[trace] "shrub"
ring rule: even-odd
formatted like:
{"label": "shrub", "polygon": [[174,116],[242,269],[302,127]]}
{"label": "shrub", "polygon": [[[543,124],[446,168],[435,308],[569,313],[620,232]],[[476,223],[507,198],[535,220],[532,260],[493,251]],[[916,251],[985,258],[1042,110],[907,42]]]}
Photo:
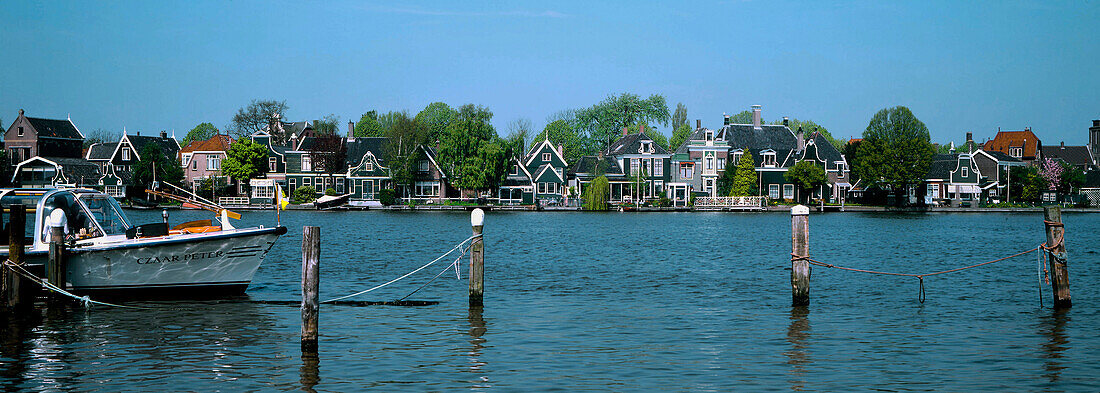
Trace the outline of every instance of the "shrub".
{"label": "shrub", "polygon": [[299,204],[313,202],[316,198],[317,191],[311,186],[301,186],[294,190],[292,197],[292,203]]}
{"label": "shrub", "polygon": [[601,176],[594,180],[583,190],[584,210],[597,211],[603,211],[608,209],[607,201],[610,189],[608,180],[605,176]]}
{"label": "shrub", "polygon": [[396,204],[396,194],[394,189],[381,189],[378,195],[379,201],[383,206],[388,206]]}
{"label": "shrub", "polygon": [[339,195],[335,189],[333,188],[327,188],[325,191],[325,195],[328,196],[337,196]]}
{"label": "shrub", "polygon": [[667,207],[671,206],[671,200],[666,196],[662,195],[657,201],[657,206],[662,207]]}

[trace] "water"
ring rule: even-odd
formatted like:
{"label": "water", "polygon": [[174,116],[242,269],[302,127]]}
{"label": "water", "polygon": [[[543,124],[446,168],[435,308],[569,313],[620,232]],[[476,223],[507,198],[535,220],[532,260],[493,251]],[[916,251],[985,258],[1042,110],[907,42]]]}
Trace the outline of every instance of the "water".
{"label": "water", "polygon": [[[968,271],[927,278],[927,302],[917,303],[917,280],[814,268],[809,309],[791,309],[789,282],[789,214],[505,213],[491,212],[486,219],[486,294],[484,311],[468,309],[465,282],[448,272],[410,299],[440,301],[429,307],[321,307],[319,359],[315,362],[300,356],[298,307],[244,302],[150,302],[155,311],[102,308],[50,311],[39,322],[3,324],[0,389],[37,390],[354,391],[366,388],[389,391],[768,390],[970,391],[974,390],[1095,391],[1100,384],[1099,318],[1096,286],[1088,285],[1097,274],[1099,215],[1065,214],[1074,308],[1062,314],[1049,309],[1049,287],[1043,288],[1047,308],[1039,308],[1036,253]],[[325,299],[354,292],[391,279],[422,265],[470,235],[468,213],[286,212],[282,221],[292,229],[274,248],[247,293],[254,300],[299,300],[301,225],[322,226],[321,298]],[[811,216],[811,255],[828,263],[902,272],[929,272],[985,261],[1031,248],[1044,240],[1041,214],[935,214],[907,215],[846,213]],[[361,300],[391,300],[402,297],[440,271],[448,260],[390,287],[362,296]],[[245,224],[272,224],[272,212],[249,212]],[[158,221],[160,212],[130,212],[137,222]],[[206,217],[200,212],[174,212],[172,222]]]}

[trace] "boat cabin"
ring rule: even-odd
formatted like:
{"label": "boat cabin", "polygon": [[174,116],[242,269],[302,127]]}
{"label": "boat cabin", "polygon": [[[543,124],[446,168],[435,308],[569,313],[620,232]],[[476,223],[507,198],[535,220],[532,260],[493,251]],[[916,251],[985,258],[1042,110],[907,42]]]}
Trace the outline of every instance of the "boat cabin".
{"label": "boat cabin", "polygon": [[[11,207],[15,205],[25,205],[26,219],[22,232],[29,252],[48,252],[50,216],[63,217],[67,241],[95,243],[95,239],[115,235],[125,235],[131,226],[120,206],[115,199],[98,191],[86,189],[0,189],[0,204],[3,210],[2,220],[4,224],[1,242],[7,244],[9,240],[9,232],[19,228],[9,228]],[[5,247],[2,252],[8,252]]]}

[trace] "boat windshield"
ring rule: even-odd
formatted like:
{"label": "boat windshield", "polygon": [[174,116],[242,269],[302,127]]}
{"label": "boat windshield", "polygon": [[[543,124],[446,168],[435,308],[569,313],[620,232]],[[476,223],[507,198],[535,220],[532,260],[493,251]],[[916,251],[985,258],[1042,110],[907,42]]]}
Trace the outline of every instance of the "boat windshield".
{"label": "boat windshield", "polygon": [[[44,217],[50,217],[56,209],[64,212],[65,222],[65,237],[77,239],[102,236],[103,234],[86,212],[76,201],[75,197],[71,192],[63,191],[49,196],[43,203],[43,213]],[[48,218],[42,220],[42,227],[41,236],[43,242],[48,242],[50,234],[47,226],[50,224]]]}
{"label": "boat windshield", "polygon": [[[3,213],[2,222],[6,223],[10,222],[10,215],[9,206],[17,204],[22,204],[28,216],[25,221],[24,236],[26,240],[26,244],[33,242],[34,215],[37,204],[45,192],[41,190],[30,190],[28,191],[20,190],[18,191],[6,191],[0,200],[0,204],[3,208]],[[8,244],[8,235],[4,234],[0,240],[0,244]]]}
{"label": "boat windshield", "polygon": [[96,221],[107,235],[125,234],[126,230],[130,228],[130,224],[121,212],[122,210],[120,206],[114,198],[103,194],[84,194],[80,196],[80,201],[85,205]]}

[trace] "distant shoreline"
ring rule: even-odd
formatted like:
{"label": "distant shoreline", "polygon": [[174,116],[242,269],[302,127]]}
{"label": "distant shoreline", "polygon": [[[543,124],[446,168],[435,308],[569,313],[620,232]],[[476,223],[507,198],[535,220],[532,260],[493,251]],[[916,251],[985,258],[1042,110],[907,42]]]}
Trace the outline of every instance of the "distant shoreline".
{"label": "distant shoreline", "polygon": [[[532,206],[472,206],[426,205],[406,206],[402,204],[384,207],[341,207],[324,211],[403,211],[407,212],[430,211],[469,211],[479,207],[488,211],[543,212],[585,212],[581,209],[556,207],[536,209]],[[843,210],[838,206],[826,206],[825,213],[865,213],[869,212],[918,213],[1043,213],[1044,207],[1004,208],[970,208],[936,207],[925,209],[900,209],[877,206],[845,206]],[[755,210],[700,210],[684,207],[641,207],[623,213],[669,213],[673,212],[686,213],[706,213],[710,212],[733,213],[766,213],[789,212],[791,206],[781,205]],[[1100,213],[1100,208],[1081,208],[1063,207],[1062,213]],[[126,209],[133,210],[185,210],[178,206],[163,206],[146,208],[122,206]],[[273,210],[269,207],[240,206],[242,207],[226,207],[230,210],[249,211]],[[307,211],[318,211],[311,205],[289,205],[286,210]],[[812,212],[821,212],[818,206],[810,206]],[[620,212],[613,209],[606,212]],[[184,209],[188,210],[202,210],[200,209]]]}

